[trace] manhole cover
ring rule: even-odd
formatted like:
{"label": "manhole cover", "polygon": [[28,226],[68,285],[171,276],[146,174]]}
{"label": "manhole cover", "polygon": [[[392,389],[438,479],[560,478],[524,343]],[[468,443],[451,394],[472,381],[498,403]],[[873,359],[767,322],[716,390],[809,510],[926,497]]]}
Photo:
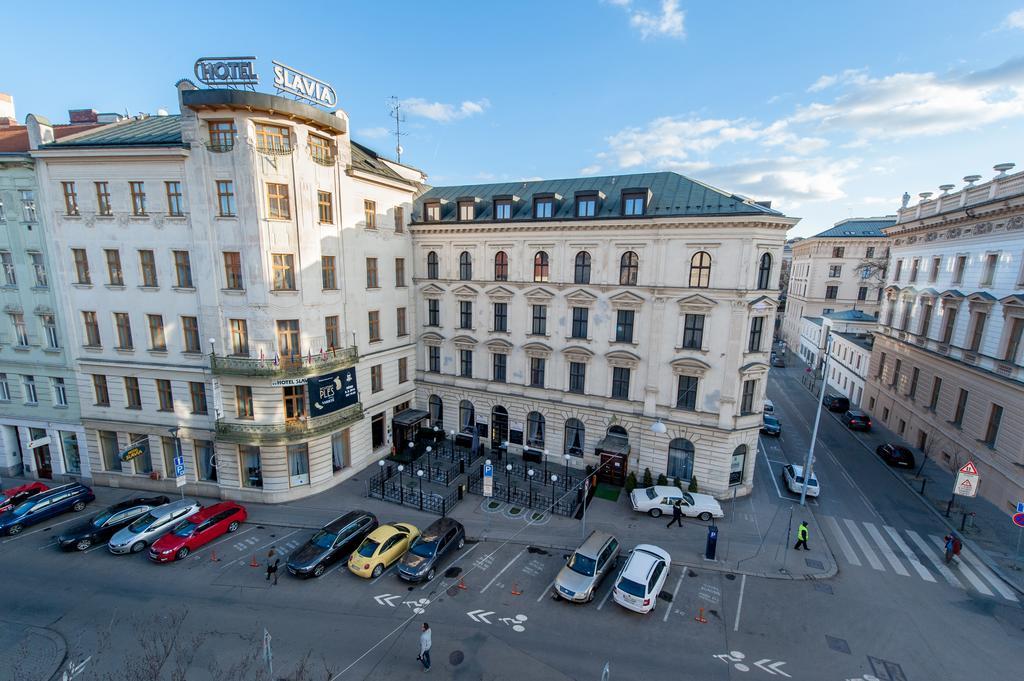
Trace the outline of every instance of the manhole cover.
{"label": "manhole cover", "polygon": [[541,548],[533,546],[528,546],[527,551],[532,554],[543,555],[549,555],[549,552]]}
{"label": "manhole cover", "polygon": [[816,569],[824,569],[824,565],[821,561],[813,559],[807,558],[805,562],[807,566]]}
{"label": "manhole cover", "polygon": [[726,579],[731,581],[736,579],[736,575],[731,573],[729,573],[725,575]]}
{"label": "manhole cover", "polygon": [[464,661],[465,657],[463,652],[459,650],[455,650],[450,653],[449,657],[449,661],[451,665],[456,666],[460,664]]}
{"label": "manhole cover", "polygon": [[447,569],[444,574],[445,578],[449,579],[457,577],[462,573],[462,567],[458,566],[452,566]]}
{"label": "manhole cover", "polygon": [[672,602],[674,596],[669,592],[663,590],[659,593],[658,598],[664,601],[668,602]]}
{"label": "manhole cover", "polygon": [[851,654],[851,650],[847,641],[844,639],[826,635],[825,637],[829,648],[835,651],[847,654]]}
{"label": "manhole cover", "polygon": [[875,675],[880,681],[907,681],[907,678],[903,672],[901,666],[894,662],[884,660],[870,656],[867,657]]}
{"label": "manhole cover", "polygon": [[814,587],[817,590],[825,593],[834,594],[833,587],[829,584],[819,582],[815,582]]}

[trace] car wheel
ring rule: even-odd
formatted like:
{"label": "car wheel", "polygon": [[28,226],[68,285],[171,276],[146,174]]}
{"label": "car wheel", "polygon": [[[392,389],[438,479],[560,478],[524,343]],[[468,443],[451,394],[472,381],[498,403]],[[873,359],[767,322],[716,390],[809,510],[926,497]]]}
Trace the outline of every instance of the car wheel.
{"label": "car wheel", "polygon": [[384,570],[384,566],[381,564],[377,564],[374,568],[371,574],[372,577],[376,578],[380,576]]}
{"label": "car wheel", "polygon": [[428,572],[426,576],[427,577],[427,581],[432,581],[435,577],[436,573],[434,568],[431,568]]}
{"label": "car wheel", "polygon": [[146,541],[139,541],[132,545],[130,549],[131,553],[138,553],[142,551],[146,548]]}
{"label": "car wheel", "polygon": [[593,601],[595,596],[595,590],[591,590],[586,599],[586,602],[589,603]]}
{"label": "car wheel", "polygon": [[713,515],[709,512],[704,511],[706,512],[703,512],[698,516],[701,521],[705,521],[706,522],[711,520],[712,516]]}
{"label": "car wheel", "polygon": [[465,543],[465,538],[461,536],[457,545],[457,549],[461,549],[460,550],[464,547]]}
{"label": "car wheel", "polygon": [[188,547],[181,547],[176,554],[176,560],[183,560],[189,555],[190,551]]}
{"label": "car wheel", "polygon": [[76,550],[81,551],[85,551],[89,549],[92,545],[92,539],[80,539],[75,545]]}
{"label": "car wheel", "polygon": [[323,563],[319,563],[313,568],[312,575],[315,577],[320,577],[325,571],[325,566]]}
{"label": "car wheel", "polygon": [[23,525],[19,524],[15,524],[8,528],[8,535],[16,535],[20,533],[23,529]]}
{"label": "car wheel", "polygon": [[653,518],[658,518],[662,515],[662,511],[657,508],[653,508],[648,511],[649,515]]}
{"label": "car wheel", "polygon": [[76,512],[79,512],[85,509],[86,505],[84,501],[79,500],[73,505],[72,510]]}
{"label": "car wheel", "polygon": [[227,532],[232,533],[238,530],[238,529],[240,525],[238,521],[232,521],[229,525],[227,529]]}

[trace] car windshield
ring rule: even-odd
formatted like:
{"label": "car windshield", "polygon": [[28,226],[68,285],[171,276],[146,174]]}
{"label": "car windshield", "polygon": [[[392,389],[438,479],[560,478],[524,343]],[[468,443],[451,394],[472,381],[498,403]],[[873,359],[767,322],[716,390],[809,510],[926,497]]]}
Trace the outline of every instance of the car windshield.
{"label": "car windshield", "polygon": [[12,512],[14,516],[21,516],[28,512],[34,505],[34,502],[28,501],[24,502],[15,508]]}
{"label": "car windshield", "polygon": [[332,547],[337,535],[331,532],[324,530],[320,530],[314,535],[310,541],[313,544],[320,548],[327,549]]}
{"label": "car windshield", "polygon": [[585,576],[592,576],[595,574],[596,562],[593,558],[583,555],[576,551],[571,557],[567,565],[573,571]]}
{"label": "car windshield", "polygon": [[180,537],[189,537],[194,534],[197,526],[196,523],[189,521],[191,520],[186,519],[177,524],[172,530],[173,534]]}
{"label": "car windshield", "polygon": [[157,519],[153,513],[148,512],[130,524],[127,529],[134,533],[139,533],[147,530],[152,523]]}
{"label": "car windshield", "polygon": [[96,515],[91,521],[91,524],[95,527],[99,528],[113,516],[114,512],[110,510],[106,510]]}
{"label": "car windshield", "polygon": [[410,550],[411,553],[424,558],[429,558],[433,557],[437,549],[438,545],[438,541],[422,541],[418,539],[417,540]]}
{"label": "car windshield", "polygon": [[368,538],[363,541],[357,551],[358,555],[368,558],[374,556],[380,543]]}
{"label": "car windshield", "polygon": [[642,598],[646,596],[646,589],[645,585],[640,584],[626,578],[621,578],[617,586],[620,590],[631,595]]}
{"label": "car windshield", "polygon": [[658,496],[654,488],[650,487],[645,490],[645,491],[647,498],[652,500],[654,499]]}
{"label": "car windshield", "polygon": [[[795,482],[802,485],[804,482],[804,478],[801,474],[794,477]],[[807,486],[816,487],[818,484],[816,478],[812,476]]]}
{"label": "car windshield", "polygon": [[771,416],[765,416],[764,419],[765,424],[770,425],[778,425],[779,422],[775,417]]}

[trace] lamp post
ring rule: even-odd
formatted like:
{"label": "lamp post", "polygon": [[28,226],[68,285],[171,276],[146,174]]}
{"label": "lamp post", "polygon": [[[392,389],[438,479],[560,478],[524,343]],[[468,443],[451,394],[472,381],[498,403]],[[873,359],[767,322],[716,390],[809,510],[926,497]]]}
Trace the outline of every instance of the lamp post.
{"label": "lamp post", "polygon": [[507,502],[510,502],[511,486],[511,473],[514,466],[510,463],[506,465],[506,480],[505,480],[507,495]]}
{"label": "lamp post", "polygon": [[546,478],[547,472],[548,458],[550,453],[548,449],[545,448],[543,451],[544,469],[544,474]]}
{"label": "lamp post", "polygon": [[552,487],[552,498],[551,502],[553,510],[555,503],[556,491],[557,487],[556,484],[558,480],[557,474],[553,474],[550,476]]}
{"label": "lamp post", "polygon": [[808,451],[803,469],[804,483],[801,488],[800,501],[801,506],[806,506],[806,497],[807,487],[813,473],[814,452],[822,409],[822,404],[827,382],[829,360],[832,341],[831,333],[826,334],[825,357],[822,376],[821,391],[817,396],[817,405],[815,419]]}
{"label": "lamp post", "polygon": [[410,455],[409,453],[410,458],[410,462],[415,459],[414,454],[414,450],[415,444],[413,441],[409,441],[408,444]]}
{"label": "lamp post", "polygon": [[404,470],[404,466],[400,464],[397,468],[400,478],[400,503],[404,504],[404,485],[403,483],[404,479],[402,475]]}
{"label": "lamp post", "polygon": [[529,483],[529,489],[528,506],[532,507],[532,482],[535,472],[533,468],[527,470],[528,477]]}
{"label": "lamp post", "polygon": [[431,458],[432,447],[427,445],[426,449],[425,449],[428,461],[428,470],[432,467]]}
{"label": "lamp post", "polygon": [[418,469],[416,474],[419,480],[419,510],[423,511],[423,500],[422,483],[424,472],[422,469]]}
{"label": "lamp post", "polygon": [[451,449],[450,450],[454,458],[455,452],[455,446],[456,442],[455,441],[456,432],[453,428],[449,431],[450,439],[450,445]]}
{"label": "lamp post", "polygon": [[569,463],[571,455],[567,453],[564,456],[565,463],[564,480],[564,487],[567,491],[569,482],[569,475],[568,471]]}
{"label": "lamp post", "polygon": [[382,459],[378,461],[378,465],[380,470],[380,475],[381,481],[380,485],[381,489],[381,499],[384,500],[385,496],[384,490],[385,478],[385,461]]}

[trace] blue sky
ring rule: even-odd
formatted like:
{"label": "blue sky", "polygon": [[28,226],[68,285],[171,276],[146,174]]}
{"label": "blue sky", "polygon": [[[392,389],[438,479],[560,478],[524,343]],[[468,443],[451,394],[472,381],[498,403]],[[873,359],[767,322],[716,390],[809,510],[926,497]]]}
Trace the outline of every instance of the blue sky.
{"label": "blue sky", "polygon": [[[65,122],[69,107],[138,113],[177,108],[172,83],[190,75],[196,56],[255,54],[266,84],[273,58],[331,81],[351,119],[355,138],[387,154],[394,150],[386,101],[392,94],[404,100],[407,117],[404,160],[427,171],[434,185],[672,169],[734,192],[772,201],[787,214],[804,218],[790,235],[812,235],[844,217],[893,213],[904,190],[915,196],[976,172],[990,178],[992,164],[1024,158],[1024,2],[878,2],[832,3],[698,2],[690,0],[575,0],[571,2],[251,2],[242,3],[54,3],[45,14],[26,2],[5,9],[5,60],[0,90],[14,95],[19,119],[32,112]],[[47,15],[59,17],[59,23],[45,25]]]}

